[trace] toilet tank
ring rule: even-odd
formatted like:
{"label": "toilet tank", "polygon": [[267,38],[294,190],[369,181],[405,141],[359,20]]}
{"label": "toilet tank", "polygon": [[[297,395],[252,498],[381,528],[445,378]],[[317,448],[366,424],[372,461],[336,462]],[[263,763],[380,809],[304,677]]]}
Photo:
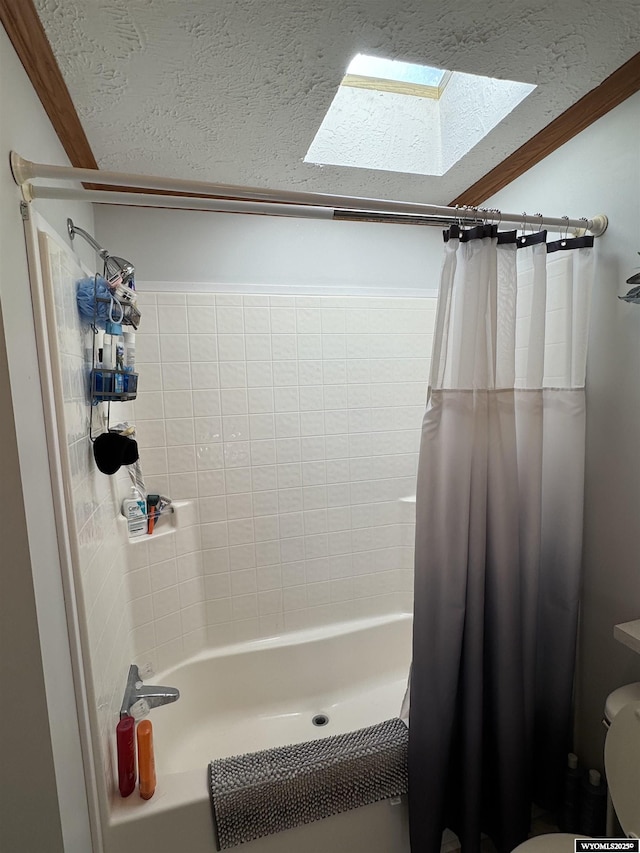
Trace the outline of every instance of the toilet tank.
{"label": "toilet tank", "polygon": [[606,700],[605,706],[603,723],[608,728],[621,709],[626,705],[632,702],[640,702],[640,682],[635,682],[621,687],[610,693]]}

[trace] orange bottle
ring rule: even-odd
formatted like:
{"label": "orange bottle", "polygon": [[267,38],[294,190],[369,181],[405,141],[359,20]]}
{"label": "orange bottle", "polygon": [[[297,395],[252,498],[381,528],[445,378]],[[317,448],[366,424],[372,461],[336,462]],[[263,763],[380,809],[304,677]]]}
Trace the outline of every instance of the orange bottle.
{"label": "orange bottle", "polygon": [[138,773],[140,796],[144,799],[149,799],[154,795],[156,785],[155,761],[154,756],[152,723],[148,720],[143,720],[138,724],[137,729]]}

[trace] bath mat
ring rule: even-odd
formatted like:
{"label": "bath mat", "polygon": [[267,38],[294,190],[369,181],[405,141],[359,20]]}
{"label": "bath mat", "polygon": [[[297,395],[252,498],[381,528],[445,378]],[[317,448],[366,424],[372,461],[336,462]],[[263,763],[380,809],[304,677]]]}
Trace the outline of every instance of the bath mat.
{"label": "bath mat", "polygon": [[407,764],[408,729],[400,719],[396,718],[346,734],[211,761],[209,768],[210,793],[219,849],[225,849],[261,837],[365,805],[406,793],[408,785]]}

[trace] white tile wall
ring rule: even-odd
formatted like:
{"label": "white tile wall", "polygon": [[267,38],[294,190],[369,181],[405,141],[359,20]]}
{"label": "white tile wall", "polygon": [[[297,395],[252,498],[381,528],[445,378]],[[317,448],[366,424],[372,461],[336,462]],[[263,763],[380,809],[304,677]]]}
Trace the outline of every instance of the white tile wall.
{"label": "white tile wall", "polygon": [[209,644],[216,644],[410,607],[412,582],[413,526],[402,517],[398,498],[414,493],[420,429],[425,401],[436,299],[323,297],[140,292],[143,319],[136,339],[140,394],[134,408],[147,490],[192,502],[191,516],[177,534],[130,545],[129,594],[132,602],[133,644],[138,661],[149,660],[161,669]]}

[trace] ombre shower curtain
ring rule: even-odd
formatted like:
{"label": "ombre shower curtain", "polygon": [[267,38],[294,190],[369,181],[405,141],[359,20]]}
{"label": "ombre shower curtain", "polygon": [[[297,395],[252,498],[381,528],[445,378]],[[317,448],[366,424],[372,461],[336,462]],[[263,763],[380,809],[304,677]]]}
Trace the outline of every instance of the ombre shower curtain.
{"label": "ombre shower curtain", "polygon": [[409,798],[412,853],[437,853],[445,826],[457,833],[464,853],[478,852],[482,833],[487,833],[501,853],[511,850],[528,835],[532,800],[549,807],[557,803],[571,734],[572,695],[581,565],[585,425],[584,387],[590,298],[593,274],[593,237],[546,242],[546,232],[516,238],[516,232],[497,233],[495,226],[483,226],[465,232],[455,227],[447,232],[435,332],[429,395],[423,426],[417,488],[413,662],[410,687]]}

